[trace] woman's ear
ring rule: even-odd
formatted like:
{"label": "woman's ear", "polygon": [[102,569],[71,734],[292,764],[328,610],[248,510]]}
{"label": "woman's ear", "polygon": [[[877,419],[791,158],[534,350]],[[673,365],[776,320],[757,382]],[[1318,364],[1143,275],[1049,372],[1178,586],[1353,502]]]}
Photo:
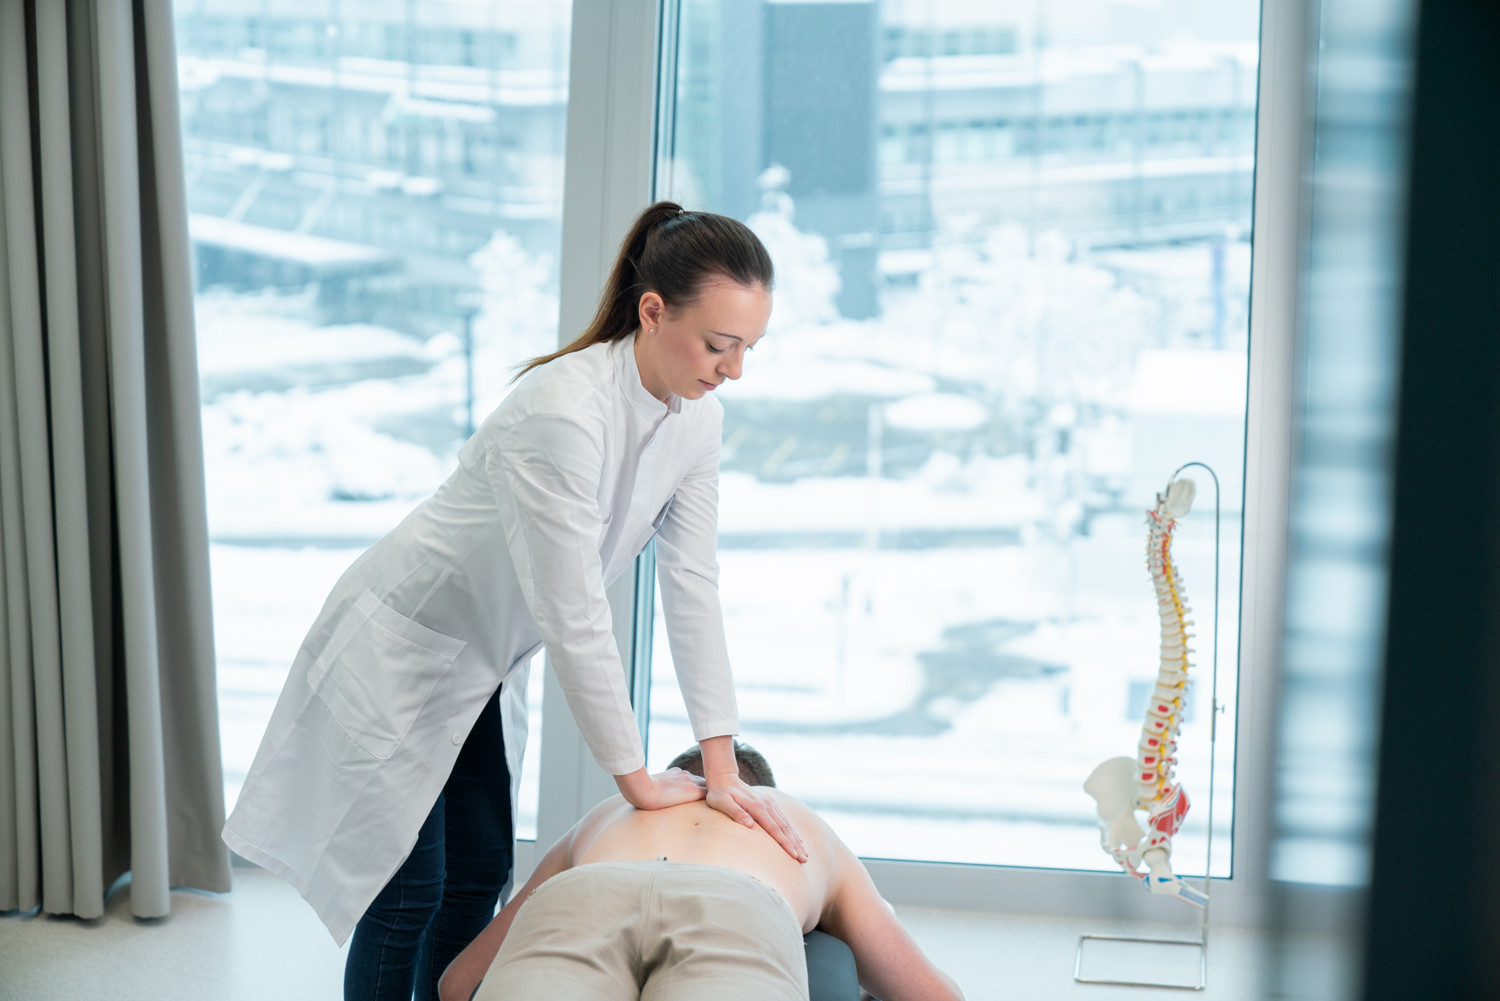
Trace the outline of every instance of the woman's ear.
{"label": "woman's ear", "polygon": [[641,331],[654,333],[659,324],[665,309],[664,300],[657,292],[647,292],[642,295],[639,303],[638,314]]}

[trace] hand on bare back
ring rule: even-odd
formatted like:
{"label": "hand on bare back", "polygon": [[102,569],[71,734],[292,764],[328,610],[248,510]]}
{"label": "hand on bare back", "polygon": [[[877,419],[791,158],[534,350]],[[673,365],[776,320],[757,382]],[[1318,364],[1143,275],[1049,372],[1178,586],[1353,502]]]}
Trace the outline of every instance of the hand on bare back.
{"label": "hand on bare back", "polygon": [[623,797],[639,810],[657,810],[705,799],[707,792],[705,780],[679,768],[672,768],[655,775],[648,774],[644,768],[625,775],[614,776]]}
{"label": "hand on bare back", "polygon": [[798,862],[807,862],[809,857],[802,840],[774,797],[768,790],[748,785],[735,774],[709,777],[707,788],[707,804],[739,823],[752,828],[758,826],[769,834]]}

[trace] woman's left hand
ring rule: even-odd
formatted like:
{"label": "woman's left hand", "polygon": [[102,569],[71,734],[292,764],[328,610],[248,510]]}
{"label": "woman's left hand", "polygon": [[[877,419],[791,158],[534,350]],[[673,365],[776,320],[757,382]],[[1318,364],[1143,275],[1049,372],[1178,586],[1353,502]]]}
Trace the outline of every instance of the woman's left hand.
{"label": "woman's left hand", "polygon": [[680,768],[671,768],[655,775],[649,775],[644,767],[635,772],[624,775],[615,776],[618,788],[625,799],[638,809],[650,811],[666,808],[703,799],[705,795],[706,785],[703,779]]}
{"label": "woman's left hand", "polygon": [[807,862],[809,857],[801,839],[772,794],[760,787],[752,787],[733,773],[708,777],[707,804],[739,823],[752,828],[758,825],[775,839],[791,857],[802,863]]}

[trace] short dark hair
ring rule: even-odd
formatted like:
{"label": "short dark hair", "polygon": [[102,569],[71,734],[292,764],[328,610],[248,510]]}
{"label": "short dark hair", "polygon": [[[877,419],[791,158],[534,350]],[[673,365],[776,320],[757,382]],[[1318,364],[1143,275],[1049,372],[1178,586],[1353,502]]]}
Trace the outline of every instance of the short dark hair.
{"label": "short dark hair", "polygon": [[[734,741],[733,746],[740,777],[747,785],[776,788],[772,770],[763,756],[750,745]],[[680,754],[669,763],[668,768],[680,768],[702,778],[704,774],[701,746],[695,744]]]}

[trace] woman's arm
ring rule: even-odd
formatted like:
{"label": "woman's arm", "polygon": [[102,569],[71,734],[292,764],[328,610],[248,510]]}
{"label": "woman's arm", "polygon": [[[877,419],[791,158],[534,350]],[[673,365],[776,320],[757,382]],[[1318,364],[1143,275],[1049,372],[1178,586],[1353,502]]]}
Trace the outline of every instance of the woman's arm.
{"label": "woman's arm", "polygon": [[775,798],[768,790],[750,786],[740,779],[731,736],[718,736],[701,740],[708,805],[750,828],[758,825],[769,834],[798,862],[808,862],[808,854],[803,841]]}
{"label": "woman's arm", "polygon": [[697,461],[676,488],[655,538],[659,587],[671,653],[695,740],[738,733],[739,719],[718,587],[717,538],[719,451],[719,421],[712,422]]}
{"label": "woman's arm", "polygon": [[604,460],[600,440],[604,431],[564,415],[535,414],[521,422],[484,455],[510,550],[528,607],[547,647],[550,663],[574,717],[596,761],[615,777],[622,796],[639,809],[658,809],[704,798],[705,788],[683,772],[648,775],[613,633],[597,543],[603,524],[596,498]]}
{"label": "woman's arm", "polygon": [[647,810],[661,809],[703,799],[707,793],[706,781],[679,768],[673,768],[653,776],[643,767],[634,772],[614,777],[623,798],[638,809]]}
{"label": "woman's arm", "polygon": [[608,430],[595,420],[542,412],[522,419],[486,451],[484,460],[509,550],[527,607],[547,650],[549,662],[594,759],[611,775],[629,774],[644,766],[644,755],[613,632],[598,543],[604,522],[597,496],[605,462],[603,439]]}
{"label": "woman's arm", "polygon": [[732,735],[738,732],[738,714],[717,586],[718,570],[716,555],[720,424],[717,420],[707,434],[701,457],[679,486],[656,537],[659,582],[673,660],[695,736],[702,746],[708,803],[741,824],[762,826],[797,861],[807,861],[806,848],[774,799],[740,781],[732,747]]}

